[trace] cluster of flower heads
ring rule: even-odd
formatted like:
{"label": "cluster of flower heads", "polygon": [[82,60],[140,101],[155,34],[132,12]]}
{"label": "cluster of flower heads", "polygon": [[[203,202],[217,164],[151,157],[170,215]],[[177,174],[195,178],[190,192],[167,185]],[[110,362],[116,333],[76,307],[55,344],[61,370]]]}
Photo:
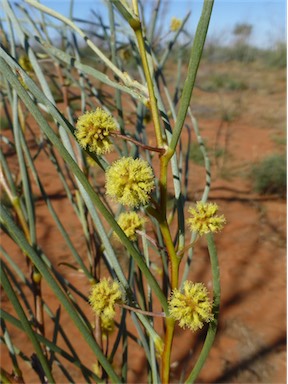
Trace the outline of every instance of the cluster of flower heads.
{"label": "cluster of flower heads", "polygon": [[102,155],[111,152],[113,146],[110,140],[109,136],[118,129],[112,116],[100,108],[98,108],[94,111],[90,111],[80,116],[76,124],[76,128],[75,135],[78,141],[82,148],[86,149],[87,148],[92,152],[94,152],[98,155]]}
{"label": "cluster of flower heads", "polygon": [[[114,162],[108,169],[106,173],[106,190],[108,195],[121,204],[132,208],[147,204],[150,199],[150,195],[155,185],[153,170],[147,161],[139,158],[135,159],[131,157],[124,157]],[[98,155],[102,155],[108,153],[112,150],[113,146],[110,140],[110,136],[118,129],[112,116],[100,108],[98,108],[94,111],[86,112],[84,115],[80,116],[76,124],[75,135],[80,145],[83,149],[87,148]]]}
{"label": "cluster of flower heads", "polygon": [[[120,214],[117,222],[120,227],[131,241],[136,241],[137,239],[137,231],[141,231],[143,228],[144,224],[147,220],[145,218],[138,215],[136,211],[133,211],[129,212],[124,212]],[[116,238],[118,238],[119,237],[115,234]]]}
{"label": "cluster of flower heads", "polygon": [[120,304],[124,302],[124,293],[119,283],[110,279],[103,278],[100,282],[96,283],[92,288],[89,297],[89,301],[94,312],[99,316],[101,320],[101,324],[105,329],[107,334],[112,328],[112,323],[116,313],[115,308],[115,304]]}
{"label": "cluster of flower heads", "polygon": [[196,231],[200,236],[207,233],[212,232],[217,232],[221,230],[226,222],[224,215],[218,216],[216,214],[218,211],[218,205],[215,203],[209,203],[197,202],[195,208],[191,207],[187,210],[192,215],[191,218],[187,219],[187,222],[190,226],[191,231]]}
{"label": "cluster of flower heads", "polygon": [[[124,157],[112,163],[106,172],[106,194],[118,202],[131,208],[135,208],[149,203],[151,193],[155,187],[154,173],[148,162],[139,158]],[[207,290],[203,284],[186,281],[182,290],[174,289],[169,299],[169,310],[170,316],[179,322],[179,326],[194,331],[202,328],[204,324],[213,320],[212,303],[209,299]],[[116,124],[111,115],[97,107],[96,112],[88,112],[80,117],[77,121],[75,135],[83,149],[87,148],[98,155],[102,155],[111,151],[113,146],[109,137],[117,129]],[[124,303],[124,294],[119,283],[105,278],[92,287],[89,298],[90,303],[94,311],[101,319],[102,333],[107,334],[112,332],[114,328],[115,305]],[[226,222],[224,216],[217,216],[218,206],[213,203],[196,202],[196,208],[189,208],[190,218],[186,219],[191,231],[196,231],[200,236],[207,233],[220,231]],[[146,220],[134,211],[119,214],[118,223],[128,238],[132,241],[137,241],[136,232],[142,229]],[[172,19],[170,29],[175,32],[181,26],[181,21],[177,19]]]}
{"label": "cluster of flower heads", "polygon": [[183,291],[176,289],[172,291],[169,301],[169,312],[172,318],[179,321],[179,326],[183,328],[188,328],[193,331],[195,331],[202,328],[204,324],[213,320],[212,308],[212,304],[208,296],[208,292],[205,286],[201,283],[193,283],[189,281],[185,281],[183,287]]}

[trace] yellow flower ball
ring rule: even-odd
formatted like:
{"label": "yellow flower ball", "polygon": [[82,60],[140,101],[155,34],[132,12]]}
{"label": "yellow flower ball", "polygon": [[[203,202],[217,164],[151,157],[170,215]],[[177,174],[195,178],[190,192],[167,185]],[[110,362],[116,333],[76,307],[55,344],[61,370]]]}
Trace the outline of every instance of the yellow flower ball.
{"label": "yellow flower ball", "polygon": [[185,281],[183,287],[183,292],[177,289],[174,289],[169,300],[169,313],[174,319],[179,321],[179,326],[183,328],[189,328],[190,330],[195,331],[202,328],[205,322],[209,322],[214,319],[212,312],[212,304],[209,299],[207,290],[205,286],[201,283],[193,283],[189,281]]}
{"label": "yellow flower ball", "polygon": [[[118,220],[117,219],[118,224],[124,232],[128,238],[132,241],[136,241],[137,239],[137,235],[136,231],[138,230],[142,230],[146,219],[139,216],[136,212],[132,211],[133,212],[125,212],[120,214]],[[119,239],[117,235],[115,233],[115,237]]]}
{"label": "yellow flower ball", "polygon": [[162,339],[158,336],[154,341],[155,345],[156,355],[157,357],[161,357],[164,349],[164,343]]}
{"label": "yellow flower ball", "polygon": [[174,32],[177,31],[180,27],[182,23],[183,22],[179,19],[174,17],[172,17],[170,25],[170,30]]}
{"label": "yellow flower ball", "polygon": [[100,108],[98,108],[94,111],[86,112],[84,115],[80,116],[76,124],[75,135],[81,147],[85,149],[87,148],[98,155],[102,155],[111,152],[113,146],[109,138],[112,133],[117,130],[116,124],[112,116]]}
{"label": "yellow flower ball", "polygon": [[214,203],[210,203],[196,202],[196,208],[189,207],[188,212],[193,216],[186,221],[190,226],[191,231],[197,231],[200,236],[207,233],[212,232],[217,232],[221,230],[226,222],[224,215],[218,216],[216,214],[218,210],[218,205]]}
{"label": "yellow flower ball", "polygon": [[106,170],[106,193],[115,200],[121,204],[131,207],[137,207],[140,205],[145,205],[149,203],[151,193],[155,185],[153,171],[148,162],[142,159],[134,159],[131,157],[124,157],[112,163],[113,164]]}
{"label": "yellow flower ball", "polygon": [[103,316],[101,318],[101,329],[103,336],[105,336],[109,335],[113,333],[115,329],[115,325],[114,320]]}
{"label": "yellow flower ball", "polygon": [[22,68],[27,72],[31,72],[33,71],[33,67],[30,61],[30,60],[27,55],[23,55],[19,57],[19,63]]}
{"label": "yellow flower ball", "polygon": [[98,165],[96,161],[91,157],[90,157],[88,154],[86,158],[87,164],[91,167],[97,167]]}
{"label": "yellow flower ball", "polygon": [[115,304],[123,302],[123,292],[121,289],[120,285],[117,281],[113,281],[110,279],[103,278],[100,282],[95,284],[92,288],[89,297],[89,301],[94,311],[99,317],[104,318],[108,320],[113,320],[115,315]]}

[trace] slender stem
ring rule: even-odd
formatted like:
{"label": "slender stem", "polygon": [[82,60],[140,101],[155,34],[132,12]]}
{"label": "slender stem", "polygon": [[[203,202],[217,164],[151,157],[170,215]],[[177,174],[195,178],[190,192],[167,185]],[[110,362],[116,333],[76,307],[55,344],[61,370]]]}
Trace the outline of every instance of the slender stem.
{"label": "slender stem", "polygon": [[2,167],[0,167],[0,185],[2,186],[6,193],[11,203],[18,218],[20,224],[26,237],[30,244],[31,244],[30,232],[22,210],[18,196],[13,195],[13,194],[8,185],[6,182],[2,169]]}
{"label": "slender stem", "polygon": [[220,303],[220,292],[221,288],[220,283],[220,277],[218,260],[217,253],[214,240],[212,233],[206,235],[208,246],[212,271],[213,291],[213,309],[214,319],[209,325],[209,326],[205,341],[200,354],[196,363],[185,383],[190,384],[194,383],[206,360],[213,344],[216,334],[218,322]]}
{"label": "slender stem", "polygon": [[134,312],[139,313],[153,317],[165,317],[165,313],[163,312],[155,312],[145,311],[138,308],[132,307],[125,304],[121,304],[120,306]]}
{"label": "slender stem", "polygon": [[3,285],[4,289],[12,304],[21,322],[25,332],[28,336],[33,345],[36,353],[44,372],[50,384],[55,382],[48,362],[41,348],[41,346],[34,333],[29,322],[25,313],[18,299],[16,294],[13,289],[8,278],[5,270],[2,264],[0,270],[1,277],[1,281]]}
{"label": "slender stem", "polygon": [[[167,217],[163,218],[162,212],[158,213],[155,211],[150,209],[148,212],[155,216],[159,223],[161,231],[167,251],[169,257],[171,277],[171,290],[178,288],[179,276],[179,267],[181,259],[177,256],[173,242],[168,224],[166,218]],[[175,321],[168,316],[166,319],[166,328],[164,348],[162,355],[161,382],[169,384],[170,361],[173,337],[174,333]]]}
{"label": "slender stem", "polygon": [[170,318],[166,318],[166,330],[164,343],[164,350],[162,356],[161,377],[161,383],[164,384],[169,384],[170,365],[171,353],[171,348],[173,339],[175,323],[174,319]]}
{"label": "slender stem", "polygon": [[169,160],[167,157],[167,153],[165,153],[160,159],[160,175],[159,179],[160,197],[160,211],[164,219],[166,220],[167,200],[167,173]]}
{"label": "slender stem", "polygon": [[[102,351],[104,351],[103,346],[103,342],[101,324],[101,320],[99,316],[95,315],[94,322],[94,326],[95,326],[93,334],[96,341]],[[98,360],[97,358],[95,363],[98,367],[97,372],[100,377],[101,375],[102,377],[103,373],[102,367]]]}
{"label": "slender stem", "polygon": [[140,19],[134,19],[134,22],[130,24],[134,31],[138,43],[139,51],[142,61],[144,74],[147,82],[147,86],[149,94],[150,100],[150,105],[155,132],[157,144],[159,148],[163,147],[162,131],[161,129],[160,120],[158,112],[158,108],[157,101],[155,94],[154,87],[149,67],[143,34]]}
{"label": "slender stem", "polygon": [[177,255],[180,259],[180,257],[182,258],[185,252],[189,250],[190,248],[194,246],[197,239],[196,237],[195,240],[194,240],[182,249],[181,248],[180,252],[177,253]]}
{"label": "slender stem", "polygon": [[68,93],[67,86],[65,86],[65,82],[61,68],[59,63],[55,63],[54,66],[55,66],[62,92],[63,97],[63,101],[65,109],[67,109],[69,105],[68,97]]}
{"label": "slender stem", "polygon": [[136,230],[136,233],[144,237],[145,238],[159,250],[165,250],[165,247],[159,246],[161,245],[157,243],[157,241],[150,236],[145,232],[144,231]]}
{"label": "slender stem", "polygon": [[204,0],[202,12],[197,28],[191,51],[188,69],[187,77],[185,81],[181,98],[178,112],[175,126],[169,146],[172,151],[172,156],[175,151],[184,123],[191,98],[199,65],[203,50],[207,32],[209,24],[212,11],[214,0]]}
{"label": "slender stem", "polygon": [[[114,10],[111,2],[107,2],[108,9],[109,13],[110,35],[109,38],[107,34],[107,40],[111,39],[110,40],[110,45],[111,55],[112,61],[114,65],[117,65],[116,46],[116,38],[115,23]],[[123,116],[123,106],[122,102],[121,93],[119,89],[115,89],[115,100],[116,106],[118,113],[118,120],[120,128],[120,133],[124,134],[125,132],[125,124]],[[127,144],[128,143],[124,142],[123,149],[123,153],[126,157],[128,154],[128,149]],[[103,31],[106,35],[107,33],[103,25]],[[118,80],[117,76],[114,76],[116,81]]]}
{"label": "slender stem", "polygon": [[[171,278],[171,290],[178,288],[179,274],[179,266],[181,259],[177,256],[166,217],[167,201],[167,170],[169,159],[165,154],[160,159],[160,177],[159,181],[160,193],[160,212],[153,209],[147,209],[147,211],[155,217],[158,221],[163,238],[169,258]],[[174,332],[175,325],[175,321],[167,316],[165,323],[166,327],[164,347],[162,355],[161,378],[162,384],[169,383],[170,365],[171,351]]]}
{"label": "slender stem", "polygon": [[138,0],[132,0],[132,5],[133,11],[138,18],[139,16],[139,11]]}
{"label": "slender stem", "polygon": [[[170,259],[171,267],[171,285],[172,289],[178,286],[179,259],[176,254],[171,253],[172,248],[176,253],[172,242],[171,246],[168,234],[169,228],[166,219],[167,195],[167,168],[169,161],[174,154],[180,137],[190,102],[198,68],[202,54],[213,6],[213,0],[204,0],[203,10],[197,29],[191,52],[187,78],[185,82],[181,99],[175,126],[169,146],[166,152],[161,158],[160,178],[159,182],[160,186],[161,211],[166,223],[161,229]],[[168,383],[169,381],[170,359],[174,328],[174,322],[170,321],[168,317],[166,321],[167,328],[165,338],[165,345],[162,357],[162,383]],[[167,239],[169,244],[167,247]]]}
{"label": "slender stem", "polygon": [[181,259],[177,256],[175,248],[173,242],[168,224],[166,218],[164,220],[161,213],[151,207],[148,207],[146,210],[147,212],[156,218],[159,224],[168,255],[169,257],[171,273],[171,289],[178,288],[178,278],[179,266]]}
{"label": "slender stem", "polygon": [[123,139],[127,141],[133,142],[134,144],[143,148],[147,150],[157,152],[161,154],[164,154],[165,150],[164,148],[160,148],[147,145],[140,142],[135,139],[132,138],[128,136],[122,134],[118,131],[116,131],[111,134],[116,136]]}
{"label": "slender stem", "polygon": [[[24,383],[23,374],[21,369],[20,369],[16,354],[17,354],[16,350],[10,336],[10,334],[6,326],[6,324],[2,314],[3,312],[2,307],[1,310],[1,315],[0,324],[3,336],[3,340],[8,350],[10,359],[11,359],[12,365],[12,370],[15,381],[19,382],[20,383]],[[1,336],[1,340],[2,342],[2,338]],[[0,368],[0,372],[1,374],[1,370]],[[1,377],[0,375],[0,379],[2,379]],[[3,382],[5,383],[5,379]]]}
{"label": "slender stem", "polygon": [[166,220],[160,222],[160,227],[166,247],[169,258],[170,263],[171,275],[171,288],[172,290],[176,288],[178,288],[178,283],[179,265],[181,260],[182,259],[177,256],[173,242],[170,231],[169,227]]}

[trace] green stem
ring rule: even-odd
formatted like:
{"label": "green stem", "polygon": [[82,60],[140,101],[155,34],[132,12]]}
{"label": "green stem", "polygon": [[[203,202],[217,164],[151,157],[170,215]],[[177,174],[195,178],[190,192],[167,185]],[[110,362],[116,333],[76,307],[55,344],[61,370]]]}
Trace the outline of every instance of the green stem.
{"label": "green stem", "polygon": [[196,363],[192,371],[187,379],[185,383],[190,384],[194,383],[200,372],[207,358],[213,344],[216,334],[218,322],[220,303],[220,288],[221,290],[220,281],[220,277],[218,260],[217,253],[214,240],[212,233],[206,235],[208,246],[212,271],[213,291],[213,309],[214,319],[209,325],[209,326],[205,341],[200,354]]}
{"label": "green stem", "polygon": [[[202,54],[208,28],[213,6],[213,0],[204,0],[203,10],[198,25],[194,41],[192,47],[188,69],[188,74],[184,86],[175,126],[169,146],[166,152],[161,158],[160,178],[159,182],[160,186],[161,208],[161,213],[166,220],[167,192],[167,168],[169,161],[174,154],[180,137],[190,102],[198,68]],[[165,338],[165,345],[162,357],[162,383],[169,383],[170,359],[174,328],[174,323],[168,319],[166,321],[167,328]],[[165,242],[169,256],[171,265],[171,285],[172,289],[178,287],[178,272],[180,259],[170,251],[175,250],[172,242],[171,246],[167,230],[170,232],[166,221],[166,227],[165,225],[161,228]],[[202,367],[201,360],[197,367]],[[215,333],[211,344],[212,345],[215,335]],[[211,347],[208,346],[208,352]],[[209,337],[208,341],[210,341],[210,333]]]}
{"label": "green stem", "polygon": [[[107,2],[108,9],[109,13],[110,35],[109,37],[104,27],[103,26],[103,31],[106,35],[106,39],[109,40],[110,38],[110,45],[111,55],[112,61],[114,65],[117,65],[116,46],[116,36],[115,25],[114,10],[111,2]],[[118,120],[121,134],[125,134],[125,124],[123,116],[123,106],[121,96],[121,92],[117,89],[115,89],[115,98],[116,108],[118,112]],[[124,156],[128,156],[128,147],[126,142],[124,140],[123,145],[123,154]],[[116,75],[114,80],[118,80]]]}
{"label": "green stem", "polygon": [[179,266],[181,259],[177,254],[174,246],[169,227],[166,218],[162,218],[162,212],[159,212],[155,209],[151,207],[146,208],[146,212],[152,215],[158,221],[163,238],[169,258],[171,273],[171,290],[178,288],[179,272]]}
{"label": "green stem", "polygon": [[204,0],[204,3],[201,16],[198,24],[196,32],[191,51],[189,63],[188,68],[188,72],[187,77],[185,81],[181,98],[178,112],[175,126],[169,146],[171,150],[171,156],[174,154],[184,123],[191,98],[199,65],[203,50],[207,32],[209,24],[212,11],[214,0]]}
{"label": "green stem", "polygon": [[178,288],[179,272],[179,265],[181,260],[182,259],[177,256],[171,235],[169,227],[167,223],[166,219],[163,221],[159,222],[161,230],[165,245],[166,245],[166,249],[168,253],[171,271],[171,288],[172,290],[176,288]]}
{"label": "green stem", "polygon": [[154,90],[154,87],[149,67],[142,30],[141,23],[139,19],[133,19],[133,24],[131,21],[130,24],[135,33],[136,38],[138,43],[139,51],[140,56],[142,60],[144,74],[147,82],[147,86],[149,94],[150,100],[150,105],[154,126],[157,144],[158,147],[162,148],[163,144],[162,133],[158,111],[158,106],[157,101]]}
{"label": "green stem", "polygon": [[27,334],[31,341],[40,363],[47,378],[49,383],[53,383],[55,382],[50,369],[48,362],[36,337],[31,327],[23,309],[12,287],[4,269],[4,267],[2,264],[0,271],[1,278],[1,282],[7,295],[9,298],[23,326],[25,333]]}
{"label": "green stem", "polygon": [[[3,311],[3,306],[1,309],[1,313],[0,324],[3,336],[3,340],[8,350],[10,359],[11,359],[12,365],[12,370],[14,378],[20,382],[24,383],[23,375],[18,363],[16,350],[10,336],[8,329],[7,329],[5,320],[4,320],[2,315]],[[2,343],[2,339],[1,337],[1,341]]]}
{"label": "green stem", "polygon": [[164,350],[162,356],[161,378],[161,383],[164,384],[169,384],[170,365],[171,353],[171,348],[173,339],[175,323],[174,319],[170,318],[166,318],[166,330],[164,343]]}
{"label": "green stem", "polygon": [[[154,216],[158,220],[163,238],[169,258],[170,265],[171,287],[172,290],[178,288],[179,278],[179,267],[181,259],[177,256],[166,217],[163,218],[162,212],[158,213],[157,211],[152,209],[148,209],[148,212]],[[175,322],[172,318],[168,317],[166,319],[166,331],[165,336],[164,349],[162,355],[161,383],[169,383],[170,364],[171,352],[173,338],[175,325]]]}
{"label": "green stem", "polygon": [[[179,266],[181,259],[177,256],[167,221],[166,217],[167,195],[167,169],[168,161],[165,155],[159,160],[161,161],[160,170],[160,191],[161,205],[160,212],[153,209],[147,209],[148,212],[155,217],[158,221],[163,238],[169,258],[170,266],[171,286],[172,290],[178,287],[179,273]],[[163,354],[162,355],[161,380],[162,384],[169,383],[170,365],[171,351],[174,333],[175,321],[167,316],[165,324],[166,328]]]}

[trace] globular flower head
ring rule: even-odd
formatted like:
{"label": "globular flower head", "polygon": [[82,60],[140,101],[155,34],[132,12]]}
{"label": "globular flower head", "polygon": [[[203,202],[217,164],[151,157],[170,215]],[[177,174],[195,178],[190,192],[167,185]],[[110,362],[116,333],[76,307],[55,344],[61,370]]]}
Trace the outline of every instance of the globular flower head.
{"label": "globular flower head", "polygon": [[208,296],[208,292],[205,286],[201,283],[193,283],[189,281],[185,281],[183,287],[183,291],[176,289],[173,290],[171,296],[169,300],[169,313],[174,319],[179,321],[179,326],[183,328],[189,328],[190,330],[195,331],[202,328],[205,322],[209,322],[213,319],[212,308],[212,304]]}
{"label": "globular flower head", "polygon": [[216,214],[218,210],[218,205],[215,203],[210,203],[196,202],[196,208],[189,207],[188,212],[193,216],[186,221],[190,226],[191,231],[197,231],[200,236],[207,233],[212,232],[217,232],[221,230],[226,222],[224,215],[218,216]]}
{"label": "globular flower head", "polygon": [[87,111],[84,115],[80,116],[76,124],[76,128],[75,135],[81,147],[85,149],[87,148],[98,155],[102,155],[108,153],[112,150],[113,146],[109,138],[109,135],[118,129],[112,116],[100,108],[98,108],[94,111]]}
{"label": "globular flower head", "polygon": [[[133,212],[125,212],[120,214],[117,222],[128,238],[132,241],[136,241],[137,239],[137,235],[136,231],[138,230],[142,230],[145,222],[145,218],[139,216],[136,212],[132,211]],[[115,233],[116,237],[118,236]]]}
{"label": "globular flower head", "polygon": [[179,19],[174,17],[172,17],[170,24],[170,30],[173,32],[177,31],[180,27],[182,23],[183,22]]}
{"label": "globular flower head", "polygon": [[33,71],[33,67],[30,61],[30,60],[27,55],[23,55],[19,57],[19,63],[23,69],[27,72],[31,72]]}
{"label": "globular flower head", "polygon": [[134,159],[131,157],[124,157],[112,163],[106,172],[106,193],[111,197],[121,204],[131,207],[137,207],[140,205],[146,205],[150,199],[150,194],[155,187],[153,171],[148,162],[142,159]]}
{"label": "globular flower head", "polygon": [[20,73],[19,73],[17,77],[21,84],[25,90],[29,90],[29,88],[25,82],[24,78],[22,77]]}
{"label": "globular flower head", "polygon": [[93,373],[100,377],[101,377],[102,372],[101,365],[99,363],[95,363],[93,364],[92,365],[92,369]]}
{"label": "globular flower head", "polygon": [[164,343],[161,337],[158,336],[154,342],[155,342],[155,344],[156,356],[158,357],[162,356],[162,355],[164,348]]}
{"label": "globular flower head", "polygon": [[113,333],[115,329],[115,325],[114,320],[106,317],[101,316],[101,329],[103,336],[106,336]]}
{"label": "globular flower head", "polygon": [[97,167],[98,165],[96,161],[91,157],[90,157],[88,154],[86,158],[87,164],[91,167]]}
{"label": "globular flower head", "polygon": [[89,298],[89,301],[95,313],[101,318],[105,318],[108,320],[113,320],[115,315],[115,304],[119,303],[119,304],[123,302],[123,292],[121,289],[120,285],[117,281],[113,281],[110,279],[103,278],[102,280],[94,285],[91,290]]}

